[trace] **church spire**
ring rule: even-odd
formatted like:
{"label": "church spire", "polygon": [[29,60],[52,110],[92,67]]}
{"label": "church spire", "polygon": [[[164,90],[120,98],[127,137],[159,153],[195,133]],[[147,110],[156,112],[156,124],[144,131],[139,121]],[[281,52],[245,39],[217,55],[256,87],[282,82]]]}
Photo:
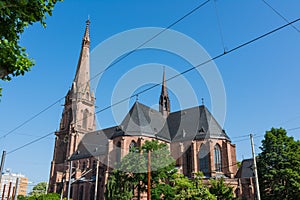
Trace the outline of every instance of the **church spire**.
{"label": "church spire", "polygon": [[94,115],[94,107],[95,99],[93,93],[90,89],[90,42],[89,29],[90,21],[89,18],[86,22],[85,32],[82,39],[82,43],[81,50],[78,63],[75,77],[73,82],[72,87],[70,92],[72,96],[73,121],[75,128],[79,129],[85,132],[95,130]]}
{"label": "church spire", "polygon": [[166,81],[165,66],[163,72],[163,77],[162,88],[160,97],[159,102],[159,111],[162,113],[163,117],[167,117],[170,112],[170,102],[168,94],[168,90],[166,85]]}
{"label": "church spire", "polygon": [[[76,73],[73,84],[73,90],[76,90],[75,93],[80,92],[84,93],[89,92],[90,92],[90,85],[89,81],[90,77],[90,60],[89,56],[90,48],[90,43],[89,30],[90,20],[87,20],[86,22],[86,26],[84,35],[82,40],[82,44],[81,51],[77,67]],[[75,83],[75,88],[74,86]]]}

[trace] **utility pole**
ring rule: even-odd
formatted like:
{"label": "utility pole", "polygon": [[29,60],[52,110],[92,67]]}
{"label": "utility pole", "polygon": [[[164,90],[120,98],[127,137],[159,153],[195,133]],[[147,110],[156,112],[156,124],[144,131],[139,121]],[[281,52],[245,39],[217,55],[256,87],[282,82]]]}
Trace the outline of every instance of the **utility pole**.
{"label": "utility pole", "polygon": [[0,200],[4,200],[5,193],[6,185],[7,184],[4,184],[2,194],[2,199]]}
{"label": "utility pole", "polygon": [[12,184],[12,182],[10,182],[9,185],[7,196],[7,200],[10,200],[10,196]]}
{"label": "utility pole", "polygon": [[14,195],[14,199],[12,200],[17,200],[17,199],[19,188],[20,183],[18,182],[20,182],[20,178],[17,178],[16,181],[15,190]]}
{"label": "utility pole", "polygon": [[0,186],[1,184],[2,178],[2,174],[5,160],[6,155],[6,151],[3,151],[1,160],[0,169]]}
{"label": "utility pole", "polygon": [[253,135],[251,133],[250,136],[252,150],[252,154],[254,167],[255,180],[256,186],[257,199],[260,200],[261,200],[260,196],[260,192],[258,178],[257,167],[256,163],[256,159],[254,145]]}
{"label": "utility pole", "polygon": [[147,200],[151,200],[151,153],[149,152],[151,152],[149,149],[148,154],[148,181],[147,190],[148,188],[147,193]]}
{"label": "utility pole", "polygon": [[98,187],[99,173],[99,158],[97,158],[96,173],[95,188],[94,200],[97,200]]}
{"label": "utility pole", "polygon": [[71,184],[72,170],[72,160],[70,160],[69,173],[69,178],[67,196],[67,200],[70,200]]}

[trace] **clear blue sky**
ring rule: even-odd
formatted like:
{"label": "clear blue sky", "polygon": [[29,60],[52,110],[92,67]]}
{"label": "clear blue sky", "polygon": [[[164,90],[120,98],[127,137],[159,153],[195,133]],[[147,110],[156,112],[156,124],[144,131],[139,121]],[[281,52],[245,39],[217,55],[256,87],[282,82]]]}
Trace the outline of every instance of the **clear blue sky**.
{"label": "clear blue sky", "polygon": [[[38,23],[29,27],[22,36],[22,43],[31,57],[35,59],[36,63],[32,70],[23,77],[14,78],[11,82],[0,82],[3,89],[3,96],[0,103],[0,135],[3,135],[65,95],[71,84],[74,77],[86,21],[88,14],[91,20],[90,30],[91,40],[91,49],[95,48],[99,43],[116,34],[131,29],[145,27],[166,27],[172,23],[202,2],[193,0],[187,1],[176,0],[170,1],[120,1],[110,1],[106,0],[84,1],[75,0],[58,3],[51,17],[47,18],[47,29],[42,28]],[[224,56],[215,62],[221,74],[226,92],[226,107],[227,111],[224,128],[236,146],[238,161],[251,156],[250,141],[245,137],[239,137],[251,133],[261,135],[272,127],[282,127],[290,129],[300,126],[300,106],[299,102],[300,70],[300,33],[290,26],[239,50]],[[228,50],[286,23],[260,0],[254,1],[216,1],[225,45]],[[24,174],[34,183],[48,180],[50,164],[53,155],[54,141],[54,136],[50,136],[34,144],[8,155],[6,160],[5,167]],[[96,91],[97,105],[96,111],[110,104],[111,91],[121,75],[138,65],[150,63],[160,63],[181,71],[190,67],[187,62],[165,52],[146,50],[132,55],[123,60],[104,75],[105,83]],[[203,7],[171,28],[196,40],[213,57],[223,52],[213,1]],[[43,135],[58,129],[62,110],[62,101],[8,136],[0,139],[0,150],[12,150]],[[277,1],[267,1],[286,18],[291,21],[299,17],[300,2],[296,0],[290,1]],[[198,99],[204,97],[206,106],[210,109],[211,103],[210,95],[204,81],[192,72],[185,76],[196,92]],[[139,96],[139,101],[150,106],[157,104],[160,88],[157,88],[147,94]],[[116,125],[109,110],[97,115],[98,120],[102,126],[109,126]],[[288,134],[300,139],[300,129],[288,130]],[[172,94],[170,103],[174,102],[173,111],[180,109]],[[257,152],[262,137],[255,137]],[[294,24],[300,31],[300,22]],[[161,79],[161,73],[156,75]]]}

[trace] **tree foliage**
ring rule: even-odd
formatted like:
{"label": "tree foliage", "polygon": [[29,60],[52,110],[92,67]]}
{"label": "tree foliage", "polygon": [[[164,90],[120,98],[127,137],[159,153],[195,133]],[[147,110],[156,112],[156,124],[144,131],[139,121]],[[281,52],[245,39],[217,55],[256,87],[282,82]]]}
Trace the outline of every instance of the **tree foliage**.
{"label": "tree foliage", "polygon": [[60,200],[60,195],[56,193],[49,193],[47,194],[43,194],[36,196],[37,195],[26,196],[18,195],[17,199],[20,200]]}
{"label": "tree foliage", "polygon": [[171,157],[168,146],[164,143],[160,143],[156,140],[146,141],[144,145],[140,148],[132,149],[122,160],[117,169],[116,169],[110,174],[106,188],[106,199],[125,199],[123,200],[131,199],[133,195],[137,195],[137,199],[141,199],[141,194],[147,192],[147,166],[148,160],[147,156],[149,151],[151,152],[151,199],[156,200],[164,199],[167,200],[176,200],[189,199],[198,200],[203,199],[212,200],[216,199],[215,196],[210,193],[208,186],[202,185],[202,180],[203,174],[199,173],[196,173],[194,178],[190,179],[181,174],[178,174],[175,165],[175,160]]}
{"label": "tree foliage", "polygon": [[192,179],[190,179],[181,174],[175,174],[172,182],[173,182],[174,189],[175,196],[174,194],[174,199],[179,200],[216,200],[215,196],[209,192],[208,186],[203,185],[202,180],[203,174],[201,173],[195,173],[195,177]]}
{"label": "tree foliage", "polygon": [[233,192],[233,188],[225,184],[224,178],[220,178],[222,179],[211,179],[210,182],[211,185],[209,189],[210,192],[217,197],[217,200],[230,200],[234,199]]}
{"label": "tree foliage", "polygon": [[39,183],[33,187],[32,191],[30,192],[30,196],[38,196],[46,193],[47,183],[48,182],[41,182]]}
{"label": "tree foliage", "polygon": [[257,165],[258,163],[258,174],[260,186],[261,194],[263,199],[281,200],[286,199],[300,199],[300,141],[295,141],[293,137],[289,137],[284,129],[280,128],[278,129],[272,128],[271,130],[266,132],[265,136],[262,142],[262,147],[259,148],[263,151],[258,155]]}
{"label": "tree foliage", "polygon": [[[36,22],[40,22],[45,28],[46,26],[45,20],[47,15],[51,16],[52,12],[57,0],[0,0],[0,67],[0,79],[9,81],[14,76],[24,75],[25,72],[29,71],[34,64],[33,59],[29,58],[27,53],[25,47],[20,46],[19,42],[21,34],[24,32],[25,28],[32,24]],[[0,90],[0,96],[1,94],[1,88]]]}
{"label": "tree foliage", "polygon": [[147,174],[148,152],[151,151],[151,179],[152,193],[153,199],[157,199],[157,196],[166,195],[170,190],[169,186],[166,185],[167,181],[176,171],[175,164],[174,166],[175,161],[170,155],[167,145],[163,143],[159,143],[156,139],[152,141],[146,141],[144,145],[140,148],[135,148],[131,149],[129,153],[124,157],[118,167],[111,174],[109,178],[108,182],[106,186],[106,195],[105,193],[107,199],[130,199],[136,190],[139,198],[141,193],[147,191]]}

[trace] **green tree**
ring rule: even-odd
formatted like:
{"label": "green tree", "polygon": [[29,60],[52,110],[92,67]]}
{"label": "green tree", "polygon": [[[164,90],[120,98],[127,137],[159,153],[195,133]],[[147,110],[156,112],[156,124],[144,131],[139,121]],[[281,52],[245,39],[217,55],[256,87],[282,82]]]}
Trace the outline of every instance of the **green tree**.
{"label": "green tree", "polygon": [[147,186],[148,178],[147,173],[148,153],[150,150],[151,156],[151,199],[156,200],[164,199],[167,200],[174,200],[172,199],[180,200],[184,199],[203,200],[216,200],[215,196],[210,193],[208,187],[202,184],[203,173],[196,173],[194,179],[190,179],[181,174],[178,174],[175,165],[175,160],[171,157],[168,146],[164,143],[160,143],[156,140],[146,141],[142,147],[133,149],[123,158],[117,169],[112,172],[106,186],[106,199],[123,199],[125,200],[133,198],[133,194],[138,194],[137,199],[140,199],[140,194],[147,191]]}
{"label": "green tree", "polygon": [[181,174],[175,174],[173,177],[175,178],[172,180],[172,184],[174,189],[175,196],[174,199],[179,200],[216,200],[215,196],[209,192],[209,190],[207,186],[203,185],[202,181],[203,175],[203,174],[199,172],[194,174],[195,177],[192,179],[190,179]]}
{"label": "green tree", "polygon": [[122,197],[124,199],[130,199],[136,190],[139,198],[141,193],[147,191],[147,183],[148,179],[147,174],[148,151],[151,151],[151,193],[152,199],[160,199],[164,196],[165,198],[172,196],[171,186],[167,184],[169,180],[176,171],[175,164],[175,160],[171,156],[167,145],[163,143],[159,143],[156,139],[151,141],[146,141],[144,145],[140,148],[133,148],[122,160],[117,169],[112,172],[109,178],[108,182],[106,186],[106,194],[105,194],[108,199],[118,199],[119,196],[125,193]]}
{"label": "green tree", "polygon": [[18,195],[17,199],[20,200],[60,200],[60,195],[56,193],[49,193],[47,194],[42,194],[35,196],[37,195],[28,196]]}
{"label": "green tree", "polygon": [[295,141],[293,137],[289,137],[284,129],[281,128],[277,129],[273,128],[269,131],[267,131],[262,141],[262,145],[260,148],[262,152],[258,156],[257,162],[258,166],[258,173],[259,181],[260,185],[261,195],[263,199],[281,200],[288,199],[300,199],[300,141]]}
{"label": "green tree", "polygon": [[23,195],[18,195],[17,198],[19,200],[28,200],[28,197],[27,197]]}
{"label": "green tree", "polygon": [[[57,1],[58,0],[13,0],[0,0],[0,67],[0,79],[8,81],[14,76],[24,75],[25,72],[29,71],[34,64],[33,59],[29,58],[25,48],[19,45],[20,36],[24,32],[25,28],[32,24],[36,22],[40,22],[45,28],[46,26],[45,20],[47,15],[52,16],[52,11]],[[1,92],[2,88],[0,88],[0,96]]]}
{"label": "green tree", "polygon": [[220,178],[222,179],[211,179],[210,182],[211,185],[209,189],[210,193],[216,196],[217,198],[217,200],[230,200],[234,199],[233,192],[233,188],[225,184],[224,178]]}
{"label": "green tree", "polygon": [[41,182],[39,183],[33,187],[32,191],[30,192],[30,196],[38,196],[46,193],[47,183],[48,182]]}

